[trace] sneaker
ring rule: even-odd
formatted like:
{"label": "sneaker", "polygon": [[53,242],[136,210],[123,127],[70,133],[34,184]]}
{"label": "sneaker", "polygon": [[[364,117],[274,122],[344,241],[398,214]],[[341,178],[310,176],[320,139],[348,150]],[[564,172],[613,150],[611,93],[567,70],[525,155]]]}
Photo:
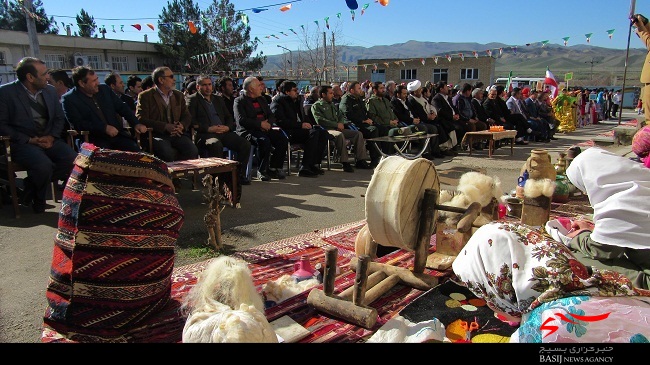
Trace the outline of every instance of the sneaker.
{"label": "sneaker", "polygon": [[318,173],[306,168],[304,168],[299,170],[298,176],[303,177],[310,177],[314,178],[318,176]]}
{"label": "sneaker", "polygon": [[277,179],[281,180],[286,178],[286,176],[284,172],[282,170],[278,169],[269,169],[268,174],[272,179]]}
{"label": "sneaker", "polygon": [[[352,166],[349,162],[345,162],[347,163],[342,163],[343,167],[343,171],[346,172],[354,172],[354,168]],[[365,162],[364,160],[363,162]]]}
{"label": "sneaker", "polygon": [[263,173],[259,171],[257,173],[257,178],[262,181],[270,181],[272,177],[267,174]]}
{"label": "sneaker", "polygon": [[377,163],[373,166],[372,164],[368,164],[367,161],[364,160],[360,160],[356,162],[355,167],[361,169],[371,169],[375,167],[378,163],[378,160]]}

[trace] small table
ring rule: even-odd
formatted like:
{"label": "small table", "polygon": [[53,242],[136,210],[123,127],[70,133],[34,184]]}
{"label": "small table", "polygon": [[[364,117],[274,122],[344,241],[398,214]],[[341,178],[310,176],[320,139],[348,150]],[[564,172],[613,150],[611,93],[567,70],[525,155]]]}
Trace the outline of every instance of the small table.
{"label": "small table", "polygon": [[[366,140],[373,142],[377,150],[385,157],[390,156],[383,152],[377,143],[384,142],[393,143],[396,153],[400,156],[410,160],[419,158],[427,148],[431,138],[436,136],[439,134],[419,134],[415,133],[410,135],[390,136],[385,136],[368,139]],[[419,152],[415,154],[410,154],[405,152],[409,146],[411,141],[424,140],[424,144]],[[397,145],[401,143],[401,147]]]}
{"label": "small table", "polygon": [[473,143],[477,140],[488,140],[488,155],[491,159],[494,149],[494,141],[505,139],[510,139],[511,155],[513,155],[513,151],[514,143],[517,132],[516,130],[505,130],[496,132],[486,131],[466,132],[463,138],[462,144],[468,143],[469,149],[469,155],[472,156],[472,147]]}
{"label": "small table", "polygon": [[213,157],[201,158],[190,160],[184,160],[169,162],[167,164],[169,172],[173,178],[182,177],[192,175],[193,179],[194,188],[199,190],[198,183],[198,175],[203,174],[209,174],[226,172],[230,171],[232,174],[232,196],[230,202],[232,207],[239,207],[238,194],[238,173],[237,168],[240,162],[232,160]]}

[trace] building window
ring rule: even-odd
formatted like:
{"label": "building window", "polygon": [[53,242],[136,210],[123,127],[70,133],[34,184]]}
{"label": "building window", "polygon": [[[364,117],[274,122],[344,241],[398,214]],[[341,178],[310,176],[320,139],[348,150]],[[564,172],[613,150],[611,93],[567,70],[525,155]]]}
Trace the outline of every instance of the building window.
{"label": "building window", "polygon": [[136,61],[137,71],[152,71],[155,69],[155,65],[153,64],[152,59],[151,57],[136,57]]}
{"label": "building window", "polygon": [[127,71],[128,69],[128,57],[126,56],[113,56],[111,57],[112,65],[112,70],[117,71]]}
{"label": "building window", "polygon": [[6,63],[5,53],[4,52],[0,52],[0,65],[5,65]]}
{"label": "building window", "polygon": [[100,57],[97,55],[89,55],[87,56],[88,62],[88,66],[93,69],[96,70],[100,69]]}
{"label": "building window", "polygon": [[44,60],[48,69],[63,69],[68,67],[65,67],[65,60],[64,55],[58,54],[46,54]]}
{"label": "building window", "polygon": [[400,70],[400,79],[405,80],[412,80],[417,79],[417,70],[415,69],[402,69],[404,70]]}
{"label": "building window", "polygon": [[434,69],[433,72],[433,83],[436,83],[440,81],[448,82],[448,69]]}
{"label": "building window", "polygon": [[472,80],[478,80],[479,78],[479,69],[461,69],[460,74],[460,79],[463,80],[471,79]]}

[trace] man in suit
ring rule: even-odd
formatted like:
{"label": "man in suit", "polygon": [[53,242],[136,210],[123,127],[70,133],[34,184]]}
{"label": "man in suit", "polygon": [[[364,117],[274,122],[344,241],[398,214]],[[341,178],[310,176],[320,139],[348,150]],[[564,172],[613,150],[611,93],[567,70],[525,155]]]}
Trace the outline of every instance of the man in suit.
{"label": "man in suit", "polygon": [[194,159],[198,158],[198,149],[190,137],[189,131],[191,124],[191,118],[183,93],[175,89],[175,81],[173,73],[168,67],[161,66],[152,71],[152,78],[155,84],[153,87],[139,94],[136,109],[136,118],[147,127],[153,128],[153,154],[165,161],[170,161]]}
{"label": "man in suit", "polygon": [[47,188],[52,180],[67,180],[72,168],[76,153],[61,137],[65,122],[63,111],[55,88],[47,83],[49,76],[45,63],[38,58],[26,57],[18,62],[16,69],[18,80],[11,83],[0,86],[0,134],[10,136],[11,154],[13,161],[27,168],[27,177],[24,181],[24,192],[21,200],[21,204],[30,205],[35,213],[45,212]]}
{"label": "man in suit", "polygon": [[198,92],[186,98],[188,109],[192,117],[192,123],[198,125],[195,143],[200,151],[206,151],[210,157],[223,157],[223,148],[225,147],[236,153],[236,158],[239,163],[238,169],[240,182],[245,185],[249,185],[251,181],[246,178],[245,170],[250,156],[250,149],[251,145],[249,141],[235,133],[236,126],[233,117],[230,113],[222,97],[212,93],[213,87],[211,78],[205,75],[199,75],[196,80]]}
{"label": "man in suit", "polygon": [[236,98],[234,102],[234,116],[237,127],[237,133],[248,140],[257,147],[259,164],[258,169],[258,178],[263,181],[269,181],[273,179],[283,179],[287,176],[282,171],[289,141],[277,127],[275,117],[262,93],[264,88],[256,77],[252,76],[246,78],[243,83],[244,94]]}
{"label": "man in suit", "polygon": [[117,150],[140,152],[141,148],[128,130],[124,128],[123,117],[132,128],[140,133],[147,133],[147,127],[139,122],[131,110],[110,88],[107,84],[100,84],[97,74],[91,69],[85,66],[79,66],[72,69],[74,88],[63,95],[63,108],[66,119],[75,130],[89,132],[89,141],[99,147]]}
{"label": "man in suit", "polygon": [[637,13],[632,20],[637,27],[636,32],[647,49],[649,51],[646,56],[641,73],[640,82],[644,85],[640,99],[643,100],[644,108],[645,120],[650,122],[650,106],[646,105],[650,100],[650,26],[646,23],[648,19]]}

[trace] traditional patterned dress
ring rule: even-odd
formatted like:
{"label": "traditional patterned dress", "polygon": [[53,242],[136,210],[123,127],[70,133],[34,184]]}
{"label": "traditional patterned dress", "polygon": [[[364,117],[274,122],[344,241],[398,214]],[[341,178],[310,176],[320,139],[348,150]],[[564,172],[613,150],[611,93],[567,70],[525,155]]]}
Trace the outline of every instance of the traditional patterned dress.
{"label": "traditional patterned dress", "polygon": [[561,133],[571,132],[576,129],[577,114],[576,111],[576,98],[563,91],[560,95],[555,98],[552,103],[556,118],[560,123],[557,131]]}

